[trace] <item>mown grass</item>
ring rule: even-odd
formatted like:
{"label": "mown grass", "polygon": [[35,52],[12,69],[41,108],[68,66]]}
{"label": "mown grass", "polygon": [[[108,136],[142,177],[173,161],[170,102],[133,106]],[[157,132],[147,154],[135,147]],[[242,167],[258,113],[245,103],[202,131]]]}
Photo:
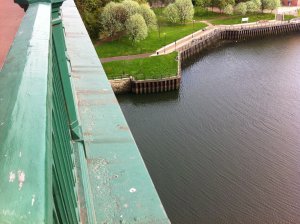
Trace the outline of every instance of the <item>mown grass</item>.
{"label": "mown grass", "polygon": [[[214,25],[227,25],[240,24],[242,18],[249,17],[249,22],[256,22],[260,20],[273,20],[275,19],[275,15],[271,13],[263,13],[259,12],[253,13],[249,13],[245,15],[227,15],[223,13],[218,13],[206,10],[206,9],[195,7],[195,11],[194,18],[196,20],[206,20]],[[292,15],[285,15],[285,20],[291,20],[289,19],[296,18]]]}
{"label": "mown grass", "polygon": [[116,40],[109,42],[102,43],[95,46],[97,52],[100,58],[104,58],[109,57],[125,55],[131,55],[154,52],[158,49],[181,38],[205,27],[206,27],[206,24],[200,23],[195,23],[193,27],[193,23],[185,24],[174,24],[164,23],[159,25],[161,29],[150,32],[146,39],[136,43],[132,43],[126,35],[122,37],[118,40]]}
{"label": "mown grass", "polygon": [[[275,15],[270,13],[249,13],[245,15],[237,15],[227,16],[223,14],[224,16],[223,18],[219,19],[214,19],[210,20],[211,23],[215,25],[228,25],[239,24],[241,23],[241,19],[244,18],[248,17],[250,23],[252,22],[256,22],[262,20],[273,20],[275,19]],[[294,18],[294,16],[290,15],[286,15],[284,20],[288,20]]]}
{"label": "mown grass", "polygon": [[[158,22],[158,29],[150,32],[146,39],[136,43],[131,42],[126,35],[117,40],[96,44],[95,47],[99,57],[102,58],[126,55],[132,55],[146,53],[151,53],[162,47],[188,35],[198,30],[205,28],[207,25],[199,22],[183,24],[172,24],[166,21],[165,17],[163,16],[163,12],[164,8],[157,8],[153,9],[157,16]],[[256,22],[260,20],[271,20],[275,19],[275,15],[270,13],[250,13],[244,16],[240,15],[228,15],[221,13],[212,12],[195,6],[195,12],[194,19],[198,21],[202,20],[206,20],[214,25],[225,25],[240,24],[242,18],[249,17],[249,22]],[[294,18],[294,16],[286,15],[285,18],[287,20]]]}
{"label": "mown grass", "polygon": [[158,79],[166,77],[174,76],[177,74],[178,62],[176,61],[177,51],[167,55],[156,56],[147,58],[130,60],[116,61],[108,62],[103,64],[104,69],[107,75],[108,79],[121,78],[121,77],[132,76],[137,80],[152,79]]}
{"label": "mown grass", "polygon": [[209,20],[216,19],[220,17],[224,17],[224,14],[213,12],[206,9],[204,9],[200,7],[194,7],[194,19],[197,20]]}

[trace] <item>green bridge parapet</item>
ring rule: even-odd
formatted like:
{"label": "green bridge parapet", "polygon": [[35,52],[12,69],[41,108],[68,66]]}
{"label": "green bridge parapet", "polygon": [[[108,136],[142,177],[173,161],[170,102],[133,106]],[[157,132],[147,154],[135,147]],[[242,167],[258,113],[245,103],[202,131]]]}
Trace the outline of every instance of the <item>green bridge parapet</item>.
{"label": "green bridge parapet", "polygon": [[60,11],[61,0],[30,1],[18,0],[23,6],[30,3],[0,74],[0,223],[147,223],[170,223],[131,133],[92,44],[75,5],[72,0],[66,1]]}

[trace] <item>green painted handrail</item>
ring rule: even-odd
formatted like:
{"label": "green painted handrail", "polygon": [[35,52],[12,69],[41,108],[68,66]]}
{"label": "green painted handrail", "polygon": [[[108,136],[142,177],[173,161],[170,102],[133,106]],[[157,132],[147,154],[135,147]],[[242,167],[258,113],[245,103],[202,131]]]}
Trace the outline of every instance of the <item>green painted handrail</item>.
{"label": "green painted handrail", "polygon": [[80,127],[78,122],[68,69],[65,44],[59,10],[62,1],[35,3],[31,0],[29,6],[0,75],[0,187],[0,223],[80,223],[78,204],[77,185],[74,157],[74,145],[80,138]]}
{"label": "green painted handrail", "polygon": [[51,117],[47,115],[51,112],[51,94],[52,88],[49,84],[51,69],[49,61],[49,54],[51,54],[51,6],[48,2],[47,3],[32,4],[28,9],[19,29],[0,75],[0,223],[51,223],[52,217],[52,184],[51,167],[52,161],[51,150]]}

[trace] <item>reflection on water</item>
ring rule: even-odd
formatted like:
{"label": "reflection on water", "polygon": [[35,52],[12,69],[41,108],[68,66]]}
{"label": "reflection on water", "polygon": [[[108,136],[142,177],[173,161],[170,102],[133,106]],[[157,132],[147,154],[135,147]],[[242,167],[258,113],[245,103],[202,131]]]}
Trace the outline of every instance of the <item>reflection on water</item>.
{"label": "reflection on water", "polygon": [[203,55],[183,71],[182,85],[178,92],[137,96],[127,95],[118,97],[120,104],[143,156],[169,217],[173,223],[300,223],[300,43],[300,35],[283,37],[228,45]]}

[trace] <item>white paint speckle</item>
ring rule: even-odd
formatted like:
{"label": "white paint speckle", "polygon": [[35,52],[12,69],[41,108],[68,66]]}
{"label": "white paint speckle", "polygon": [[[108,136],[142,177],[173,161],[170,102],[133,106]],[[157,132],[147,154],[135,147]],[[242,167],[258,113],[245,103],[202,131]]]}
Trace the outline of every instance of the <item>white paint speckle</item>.
{"label": "white paint speckle", "polygon": [[35,195],[32,195],[31,206],[33,206],[35,201]]}
{"label": "white paint speckle", "polygon": [[123,204],[124,208],[128,208],[128,204],[124,204],[124,206]]}
{"label": "white paint speckle", "polygon": [[0,126],[3,126],[4,124],[4,122],[2,122],[1,121]]}
{"label": "white paint speckle", "polygon": [[20,150],[19,155],[19,157],[22,157],[22,152]]}
{"label": "white paint speckle", "polygon": [[136,189],[134,188],[132,188],[128,191],[131,193],[135,193],[136,191]]}
{"label": "white paint speckle", "polygon": [[10,184],[12,181],[13,183],[16,177],[15,173],[12,171],[9,173],[9,180]]}
{"label": "white paint speckle", "polygon": [[24,182],[25,182],[25,173],[23,171],[19,170],[18,171],[18,177],[19,185],[19,189],[20,191],[22,187]]}

